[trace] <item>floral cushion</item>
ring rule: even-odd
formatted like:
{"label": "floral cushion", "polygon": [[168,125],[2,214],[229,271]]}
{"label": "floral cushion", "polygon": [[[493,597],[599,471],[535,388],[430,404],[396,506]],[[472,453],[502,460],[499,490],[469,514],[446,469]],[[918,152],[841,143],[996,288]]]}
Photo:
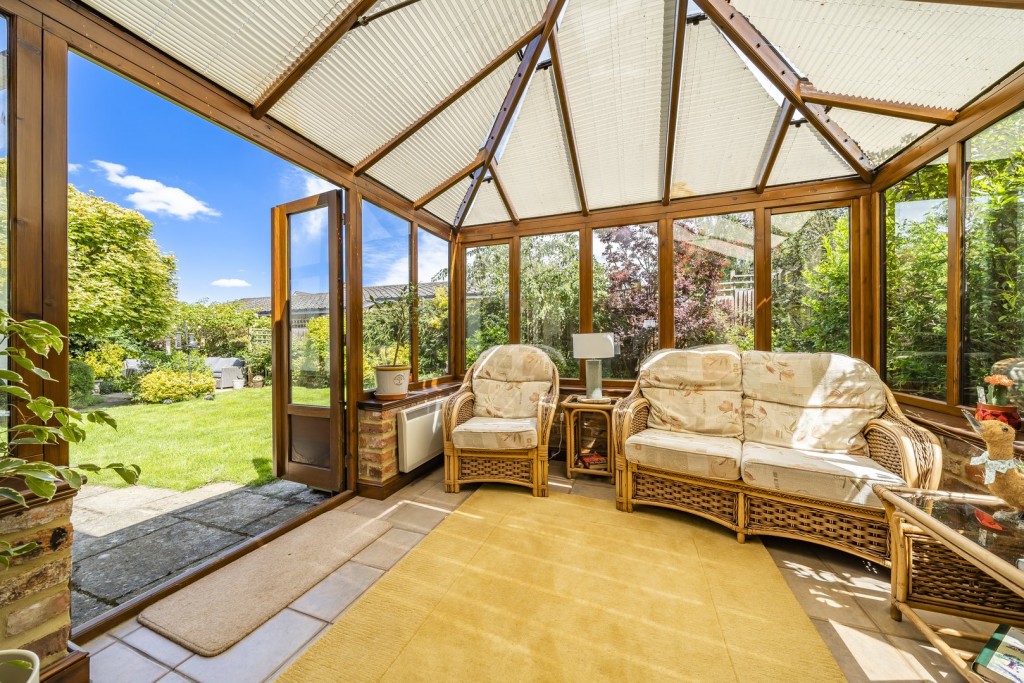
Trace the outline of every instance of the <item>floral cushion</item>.
{"label": "floral cushion", "polygon": [[871,489],[875,483],[890,486],[906,486],[904,480],[869,458],[840,452],[829,453],[773,446],[747,441],[742,446],[742,478],[745,483],[762,488],[807,496],[814,498],[879,508],[883,507]]}
{"label": "floral cushion", "polygon": [[625,456],[628,461],[673,472],[733,481],[740,479],[741,443],[737,438],[691,434],[684,434],[656,429],[647,429],[626,439]]}
{"label": "floral cushion", "polygon": [[537,418],[509,419],[482,417],[473,417],[455,428],[452,433],[452,441],[455,448],[477,450],[498,451],[536,448],[538,444]]}
{"label": "floral cushion", "polygon": [[483,353],[475,365],[472,383],[474,398],[474,415],[479,417],[514,418],[536,418],[539,402],[551,389],[555,375],[554,364],[542,350],[528,345],[505,345],[491,348]]}
{"label": "floral cushion", "polygon": [[648,426],[653,429],[721,436],[739,436],[743,434],[741,380],[741,358],[738,348],[732,345],[714,345],[684,349],[667,349],[656,352],[646,360],[640,370],[638,384],[644,397],[650,402]]}
{"label": "floral cushion", "polygon": [[841,354],[823,353],[779,353],[748,351],[743,354],[742,382],[744,395],[743,412],[743,431],[745,440],[784,447],[822,451],[844,451],[855,454],[865,454],[868,446],[861,433],[868,421],[883,413],[885,403],[885,386],[873,369],[865,362]]}

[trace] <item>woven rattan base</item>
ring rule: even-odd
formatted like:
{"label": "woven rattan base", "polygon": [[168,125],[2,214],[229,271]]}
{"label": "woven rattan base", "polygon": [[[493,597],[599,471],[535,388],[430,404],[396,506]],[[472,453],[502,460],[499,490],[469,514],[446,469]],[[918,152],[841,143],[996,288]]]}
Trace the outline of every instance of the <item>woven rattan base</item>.
{"label": "woven rattan base", "polygon": [[632,496],[635,503],[649,503],[681,510],[694,512],[720,520],[728,524],[735,525],[739,523],[738,511],[739,493],[716,489],[683,481],[673,480],[638,471],[633,478],[633,489]]}
{"label": "woven rattan base", "polygon": [[459,462],[459,471],[458,475],[460,482],[487,481],[499,480],[519,481],[532,486],[533,480],[533,463],[529,460],[519,460],[478,457],[462,457]]}
{"label": "woven rattan base", "polygon": [[865,510],[858,510],[859,516],[854,516],[840,507],[830,508],[825,504],[812,506],[802,505],[794,500],[781,500],[761,498],[747,494],[747,515],[745,527],[749,534],[761,533],[798,536],[807,540],[841,548],[882,563],[889,560],[889,527],[881,509],[877,509],[877,519],[865,519]]}

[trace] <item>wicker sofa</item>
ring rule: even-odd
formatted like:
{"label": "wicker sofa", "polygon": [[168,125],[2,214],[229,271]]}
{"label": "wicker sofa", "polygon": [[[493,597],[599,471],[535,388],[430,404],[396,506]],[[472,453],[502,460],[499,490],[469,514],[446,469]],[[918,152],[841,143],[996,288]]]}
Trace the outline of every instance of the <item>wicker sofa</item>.
{"label": "wicker sofa", "polygon": [[796,538],[831,546],[886,565],[889,560],[889,530],[881,503],[870,488],[875,484],[936,488],[941,474],[941,451],[935,436],[909,422],[878,375],[865,362],[838,354],[740,352],[736,346],[724,345],[656,352],[643,363],[633,392],[615,408],[617,508],[631,513],[636,505],[652,505],[676,509],[705,517],[737,532],[738,539],[763,534]]}
{"label": "wicker sofa", "polygon": [[493,347],[483,352],[467,373],[460,390],[446,400],[442,410],[446,492],[458,492],[462,484],[480,482],[503,482],[531,488],[535,496],[548,496],[548,440],[559,396],[559,377],[557,368],[544,351],[528,345],[505,345]]}

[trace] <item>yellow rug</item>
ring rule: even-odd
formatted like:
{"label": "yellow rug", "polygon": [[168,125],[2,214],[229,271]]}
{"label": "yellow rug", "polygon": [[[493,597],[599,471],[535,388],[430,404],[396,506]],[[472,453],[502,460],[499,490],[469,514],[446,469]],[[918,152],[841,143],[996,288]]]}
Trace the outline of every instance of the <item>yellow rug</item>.
{"label": "yellow rug", "polygon": [[618,512],[611,502],[558,494],[536,499],[525,490],[483,486],[368,592],[277,680],[288,683],[351,681],[667,681],[844,681],[839,668],[763,546],[755,540],[741,545],[729,531],[683,514],[664,511]]}

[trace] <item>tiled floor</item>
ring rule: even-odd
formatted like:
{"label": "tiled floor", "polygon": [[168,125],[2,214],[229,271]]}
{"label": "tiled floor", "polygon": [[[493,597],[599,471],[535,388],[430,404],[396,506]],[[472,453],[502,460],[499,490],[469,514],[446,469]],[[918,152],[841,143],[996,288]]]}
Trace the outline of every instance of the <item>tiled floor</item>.
{"label": "tiled floor", "polygon": [[[390,520],[393,528],[250,635],[220,656],[207,658],[195,655],[131,620],[82,647],[91,652],[93,683],[255,682],[273,680],[357,598],[473,492],[472,488],[459,494],[444,494],[441,468],[384,501],[355,498],[341,506],[352,513]],[[851,682],[963,681],[911,625],[890,620],[888,570],[826,548],[782,539],[765,539],[766,547]],[[584,477],[571,481],[564,479],[556,463],[550,481],[550,490],[612,500],[615,493],[609,480]],[[983,630],[985,626],[935,614],[931,621],[968,630]]]}

